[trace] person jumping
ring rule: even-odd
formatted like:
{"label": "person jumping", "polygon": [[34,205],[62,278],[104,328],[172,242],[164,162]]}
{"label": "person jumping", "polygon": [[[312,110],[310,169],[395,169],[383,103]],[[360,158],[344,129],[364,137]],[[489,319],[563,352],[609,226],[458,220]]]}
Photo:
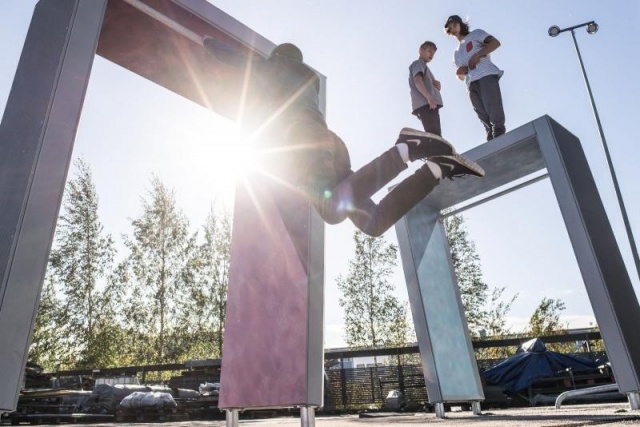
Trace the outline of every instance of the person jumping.
{"label": "person jumping", "polygon": [[[329,129],[319,107],[320,82],[316,73],[304,63],[301,49],[290,43],[279,44],[267,58],[243,52],[221,44],[211,37],[203,37],[203,44],[216,60],[236,68],[245,78],[243,109],[240,125],[262,141],[264,150],[274,154],[279,167],[273,167],[279,177],[302,191],[327,224],[337,224],[348,218],[365,234],[376,237],[381,235],[430,193],[442,179],[460,177],[467,175],[482,177],[485,173],[479,165],[459,155],[451,144],[440,136],[408,128],[402,129],[394,146],[358,170],[352,171],[348,149],[342,139]],[[409,161],[425,160],[425,164],[397,185],[376,204],[370,198],[405,170]]]}

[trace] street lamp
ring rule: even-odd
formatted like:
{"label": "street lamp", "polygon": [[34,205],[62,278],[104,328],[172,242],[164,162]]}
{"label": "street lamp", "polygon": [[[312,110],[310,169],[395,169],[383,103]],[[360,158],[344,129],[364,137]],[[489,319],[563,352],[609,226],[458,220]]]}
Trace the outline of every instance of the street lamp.
{"label": "street lamp", "polygon": [[[599,27],[595,21],[591,21],[586,23],[585,23],[567,28],[561,29],[557,26],[551,26],[548,31],[548,32],[551,37],[555,37],[562,32],[570,30],[574,34],[574,29],[579,28],[584,26],[588,27],[586,29],[589,34],[592,34],[598,31]],[[574,40],[575,42],[575,35]]]}
{"label": "street lamp", "polygon": [[586,27],[586,31],[590,34],[595,34],[598,30],[598,24],[594,21],[590,21],[585,23],[561,29],[557,26],[551,26],[548,30],[549,36],[556,37],[561,33],[567,31],[571,32],[572,37],[583,75],[602,143],[612,179],[627,234],[636,268],[639,279],[640,277],[640,260],[630,224],[620,190],[604,133],[589,82],[575,35],[575,29],[583,27]]}

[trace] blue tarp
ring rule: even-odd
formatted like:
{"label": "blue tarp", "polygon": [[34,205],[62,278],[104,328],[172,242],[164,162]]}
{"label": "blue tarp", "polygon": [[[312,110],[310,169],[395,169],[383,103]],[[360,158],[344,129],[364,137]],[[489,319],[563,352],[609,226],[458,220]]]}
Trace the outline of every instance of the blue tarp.
{"label": "blue tarp", "polygon": [[588,359],[559,353],[547,350],[545,345],[538,337],[524,343],[517,353],[483,373],[487,383],[505,386],[507,392],[514,393],[526,388],[539,379],[563,374],[569,367],[574,372],[593,372],[597,371],[598,364]]}

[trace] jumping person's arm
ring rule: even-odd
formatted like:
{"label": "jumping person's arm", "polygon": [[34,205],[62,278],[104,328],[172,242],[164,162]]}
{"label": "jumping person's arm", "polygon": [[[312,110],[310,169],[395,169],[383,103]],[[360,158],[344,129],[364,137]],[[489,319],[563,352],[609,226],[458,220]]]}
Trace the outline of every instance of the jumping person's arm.
{"label": "jumping person's arm", "polygon": [[469,68],[473,70],[482,57],[486,56],[497,49],[501,44],[499,40],[492,36],[487,36],[483,42],[484,44],[483,48],[472,56],[469,60]]}
{"label": "jumping person's arm", "polygon": [[243,68],[253,61],[257,60],[262,61],[265,59],[256,55],[249,55],[226,44],[222,43],[211,37],[205,36],[203,39],[203,45],[214,58],[223,63],[238,68]]}

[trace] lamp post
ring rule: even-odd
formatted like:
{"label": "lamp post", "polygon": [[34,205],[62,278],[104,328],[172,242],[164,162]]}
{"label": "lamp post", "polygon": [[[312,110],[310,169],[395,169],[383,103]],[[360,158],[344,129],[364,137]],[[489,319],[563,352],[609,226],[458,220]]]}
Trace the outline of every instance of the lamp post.
{"label": "lamp post", "polygon": [[608,147],[589,82],[575,35],[575,29],[585,27],[588,34],[593,34],[598,31],[598,24],[594,21],[590,21],[585,23],[561,29],[557,26],[551,26],[548,31],[549,36],[556,37],[561,33],[567,31],[571,32],[572,37],[583,75],[600,136],[613,183],[631,249],[638,276],[640,279],[640,260],[630,224],[613,165]]}

